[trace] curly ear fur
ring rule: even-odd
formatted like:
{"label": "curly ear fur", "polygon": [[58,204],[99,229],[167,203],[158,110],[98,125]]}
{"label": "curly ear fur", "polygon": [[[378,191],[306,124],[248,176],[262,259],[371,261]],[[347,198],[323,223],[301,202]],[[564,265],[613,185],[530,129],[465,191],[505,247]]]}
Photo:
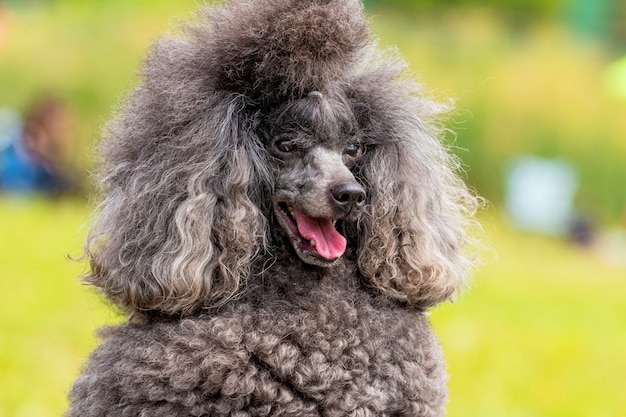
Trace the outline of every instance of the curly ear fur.
{"label": "curly ear fur", "polygon": [[[155,97],[154,86],[147,85],[136,91],[120,117],[109,126],[107,136],[102,148],[105,160],[102,181],[106,194],[100,206],[100,214],[92,229],[87,242],[86,251],[91,263],[91,272],[86,278],[87,282],[101,288],[117,304],[130,311],[157,311],[167,314],[188,314],[200,308],[220,305],[235,295],[258,253],[266,246],[267,222],[261,211],[262,194],[269,186],[266,162],[258,142],[241,118],[241,98],[222,95],[202,102],[187,110],[196,115],[197,120],[184,126],[170,126],[168,130],[155,121],[168,102],[178,103],[179,96],[161,103]],[[162,114],[170,114],[174,109],[169,108]],[[161,135],[154,131],[158,128],[164,129]]]}
{"label": "curly ear fur", "polygon": [[446,106],[424,99],[420,86],[401,77],[405,64],[391,56],[377,56],[374,64],[353,79],[351,92],[354,108],[362,128],[365,142],[375,143],[361,169],[362,180],[366,183],[369,197],[367,211],[359,225],[358,262],[361,273],[386,294],[421,308],[427,308],[452,297],[464,285],[468,271],[474,262],[462,252],[471,238],[466,235],[479,202],[455,173],[459,167],[457,160],[447,152],[438,139],[440,132],[433,123],[438,115],[448,110]]}

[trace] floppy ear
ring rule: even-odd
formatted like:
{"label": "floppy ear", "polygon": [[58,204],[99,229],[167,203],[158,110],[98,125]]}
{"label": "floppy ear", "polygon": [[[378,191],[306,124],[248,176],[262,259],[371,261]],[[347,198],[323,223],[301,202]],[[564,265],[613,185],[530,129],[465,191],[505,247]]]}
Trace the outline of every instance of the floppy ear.
{"label": "floppy ear", "polygon": [[353,80],[352,98],[365,142],[371,144],[360,172],[368,191],[368,202],[363,220],[359,225],[358,262],[362,274],[375,286],[388,295],[420,308],[427,308],[452,297],[463,285],[472,262],[462,252],[469,239],[466,232],[477,205],[477,199],[469,192],[461,179],[455,174],[458,164],[438,140],[439,131],[427,122],[447,109],[420,97],[420,88],[409,81],[399,79],[405,65],[387,60],[385,66],[371,70]]}
{"label": "floppy ear", "polygon": [[209,79],[198,76],[201,58],[189,52],[194,46],[182,40],[164,40],[153,52],[144,69],[144,82],[133,92],[115,120],[109,124],[100,149],[104,164],[101,174],[101,183],[104,193],[98,215],[88,237],[85,252],[91,267],[85,278],[86,282],[100,288],[114,302],[128,311],[155,311],[161,314],[189,314],[201,308],[217,306],[235,296],[242,282],[248,275],[257,252],[265,247],[267,222],[258,205],[269,186],[263,150],[244,111],[246,98],[241,95],[212,89]]}

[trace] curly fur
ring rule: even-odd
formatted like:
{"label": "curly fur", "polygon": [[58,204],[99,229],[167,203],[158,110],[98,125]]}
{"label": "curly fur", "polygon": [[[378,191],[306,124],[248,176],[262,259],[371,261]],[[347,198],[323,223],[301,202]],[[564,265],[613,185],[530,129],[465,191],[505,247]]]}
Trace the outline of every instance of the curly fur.
{"label": "curly fur", "polygon": [[[445,372],[439,348],[422,311],[451,298],[463,287],[472,262],[464,253],[477,201],[456,174],[459,165],[438,140],[437,116],[448,109],[424,98],[421,87],[405,76],[405,64],[392,53],[376,51],[358,0],[239,0],[202,10],[196,23],[186,27],[182,35],[162,38],[153,48],[143,68],[142,79],[107,128],[100,149],[102,157],[101,183],[104,194],[85,247],[91,268],[85,278],[136,320],[102,333],[103,341],[71,392],[69,416],[133,415],[342,416],[440,416],[446,403]],[[319,255],[290,223],[293,210],[322,223],[328,219],[346,240],[343,256]]]}

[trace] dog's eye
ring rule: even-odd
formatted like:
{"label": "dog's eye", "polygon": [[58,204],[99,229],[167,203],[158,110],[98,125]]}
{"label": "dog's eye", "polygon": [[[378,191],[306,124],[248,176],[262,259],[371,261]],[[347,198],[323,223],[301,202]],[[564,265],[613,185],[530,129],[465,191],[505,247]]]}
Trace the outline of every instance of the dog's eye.
{"label": "dog's eye", "polygon": [[362,156],[363,154],[363,148],[361,144],[357,143],[352,143],[347,146],[344,150],[344,154],[352,158],[358,158]]}
{"label": "dog's eye", "polygon": [[283,138],[279,137],[274,140],[272,144],[274,149],[280,153],[284,154],[288,154],[298,150],[298,145],[292,140],[287,138]]}

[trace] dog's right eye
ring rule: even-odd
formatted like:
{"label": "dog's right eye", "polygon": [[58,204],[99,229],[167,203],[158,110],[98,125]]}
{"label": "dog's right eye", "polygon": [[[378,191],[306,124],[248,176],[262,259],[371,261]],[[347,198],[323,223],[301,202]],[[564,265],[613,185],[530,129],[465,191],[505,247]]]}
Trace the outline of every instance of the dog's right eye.
{"label": "dog's right eye", "polygon": [[287,138],[283,138],[279,137],[274,140],[272,144],[275,151],[276,151],[280,154],[289,154],[293,152],[298,150],[297,144],[292,140]]}

